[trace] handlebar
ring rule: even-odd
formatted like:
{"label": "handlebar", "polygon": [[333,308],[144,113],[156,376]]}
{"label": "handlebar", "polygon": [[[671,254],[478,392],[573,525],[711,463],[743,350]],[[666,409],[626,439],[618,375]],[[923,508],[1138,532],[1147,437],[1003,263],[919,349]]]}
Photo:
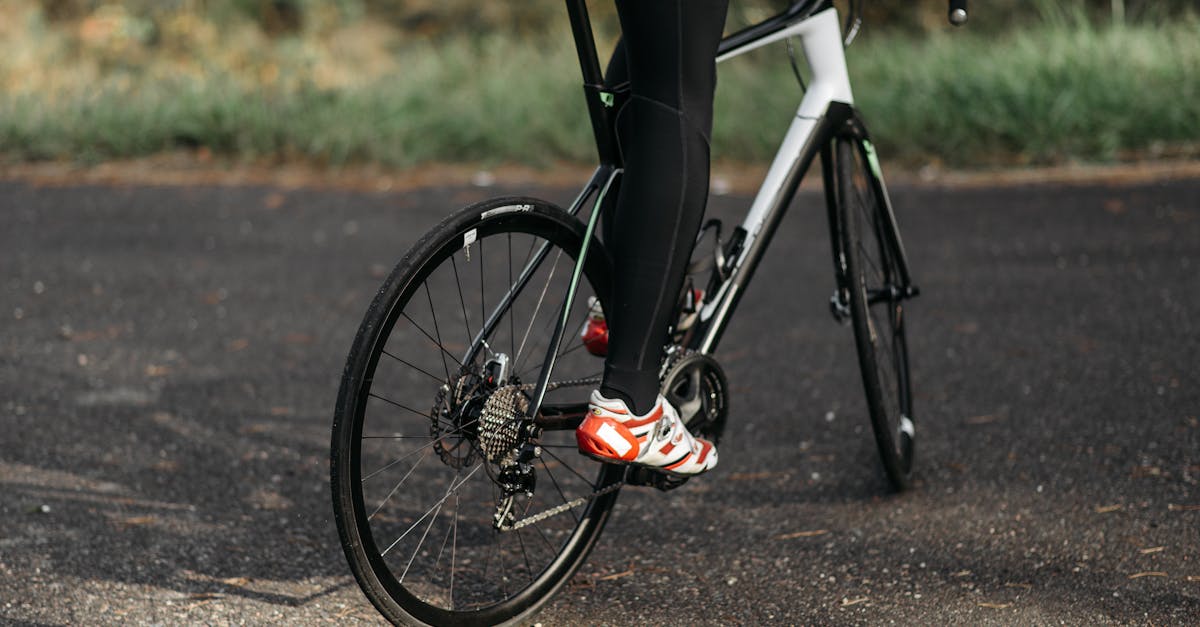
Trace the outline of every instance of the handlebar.
{"label": "handlebar", "polygon": [[948,21],[955,26],[960,26],[966,23],[968,18],[967,7],[967,0],[949,0]]}

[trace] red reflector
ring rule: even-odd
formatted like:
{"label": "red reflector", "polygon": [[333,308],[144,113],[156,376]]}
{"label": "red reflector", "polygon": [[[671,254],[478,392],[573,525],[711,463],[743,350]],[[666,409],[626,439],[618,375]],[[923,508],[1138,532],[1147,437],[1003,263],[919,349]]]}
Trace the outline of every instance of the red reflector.
{"label": "red reflector", "polygon": [[602,357],[607,355],[608,337],[608,329],[606,321],[602,319],[590,318],[581,335],[582,342],[583,342],[587,351],[593,355]]}

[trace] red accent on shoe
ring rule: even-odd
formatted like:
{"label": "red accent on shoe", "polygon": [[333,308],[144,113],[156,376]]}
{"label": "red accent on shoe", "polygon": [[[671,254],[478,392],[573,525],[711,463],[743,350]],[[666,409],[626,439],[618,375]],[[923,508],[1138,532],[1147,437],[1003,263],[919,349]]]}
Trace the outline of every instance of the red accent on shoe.
{"label": "red accent on shoe", "polygon": [[[656,406],[656,409],[650,413],[647,417],[643,418],[630,420],[623,423],[625,427],[637,427],[646,425],[657,421],[662,418],[663,411],[662,404]],[[623,413],[625,412],[614,412],[612,413]]]}
{"label": "red accent on shoe", "polygon": [[590,318],[581,336],[582,341],[587,351],[592,355],[603,357],[607,355],[608,343],[608,326],[606,320],[595,318]]}
{"label": "red accent on shoe", "polygon": [[691,455],[690,452],[687,456],[686,454],[682,459],[677,462],[664,467],[665,470],[672,470],[686,463],[690,459]]}
{"label": "red accent on shoe", "polygon": [[660,448],[659,452],[664,455],[669,455],[670,453],[677,446],[672,442],[668,442]]}
{"label": "red accent on shoe", "polygon": [[[633,461],[640,452],[640,445],[637,438],[621,423],[610,418],[589,415],[576,430],[577,443],[580,451],[593,456],[616,461]],[[623,439],[625,446],[621,446]]]}
{"label": "red accent on shoe", "polygon": [[696,462],[699,464],[703,464],[705,461],[710,451],[712,450],[713,446],[710,441],[704,440],[700,440],[703,447],[699,457]]}

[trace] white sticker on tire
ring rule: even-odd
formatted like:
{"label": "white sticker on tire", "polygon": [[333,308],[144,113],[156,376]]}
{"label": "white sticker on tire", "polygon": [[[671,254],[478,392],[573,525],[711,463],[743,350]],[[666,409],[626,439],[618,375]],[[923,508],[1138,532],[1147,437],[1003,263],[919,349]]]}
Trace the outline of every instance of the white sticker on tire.
{"label": "white sticker on tire", "polygon": [[532,210],[532,205],[528,204],[520,204],[518,205],[510,205],[499,207],[485,211],[480,215],[480,219],[486,219],[492,216],[515,212],[527,212]]}

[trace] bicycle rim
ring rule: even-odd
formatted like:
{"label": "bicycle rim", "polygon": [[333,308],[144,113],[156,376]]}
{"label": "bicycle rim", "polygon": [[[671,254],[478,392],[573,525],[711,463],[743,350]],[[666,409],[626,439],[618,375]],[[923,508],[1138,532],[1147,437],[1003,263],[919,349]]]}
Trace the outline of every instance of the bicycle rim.
{"label": "bicycle rim", "polygon": [[915,431],[911,403],[911,392],[905,331],[907,321],[895,251],[876,182],[871,176],[866,152],[859,141],[842,138],[837,143],[839,200],[839,212],[842,225],[842,244],[845,255],[848,293],[865,393],[877,445],[885,471],[892,486],[897,490],[907,489],[910,482],[914,449]]}
{"label": "bicycle rim", "polygon": [[[332,477],[335,513],[346,554],[362,589],[379,610],[393,622],[408,624],[494,624],[514,620],[533,612],[567,581],[594,543],[616,498],[615,490],[595,497],[596,492],[619,483],[623,471],[578,456],[572,430],[547,431],[525,440],[540,447],[541,455],[531,461],[533,479],[506,473],[501,453],[523,438],[510,429],[519,410],[537,379],[582,237],[582,226],[555,207],[524,198],[492,200],[469,208],[439,225],[398,265],[371,306],[352,348],[339,397],[332,444]],[[604,362],[583,350],[577,333],[586,320],[588,295],[607,296],[607,259],[598,248],[591,252],[552,381],[589,381],[557,388],[547,394],[546,403],[576,403],[584,400],[602,370]],[[483,321],[493,317],[531,259],[536,259],[543,245],[548,246],[544,259],[480,343]],[[496,375],[501,354],[508,360],[507,374],[489,385],[488,375]],[[502,516],[509,529],[497,530],[497,516]],[[494,399],[503,389],[510,407]],[[529,521],[556,508],[563,511]],[[517,481],[522,489],[503,489]]]}

